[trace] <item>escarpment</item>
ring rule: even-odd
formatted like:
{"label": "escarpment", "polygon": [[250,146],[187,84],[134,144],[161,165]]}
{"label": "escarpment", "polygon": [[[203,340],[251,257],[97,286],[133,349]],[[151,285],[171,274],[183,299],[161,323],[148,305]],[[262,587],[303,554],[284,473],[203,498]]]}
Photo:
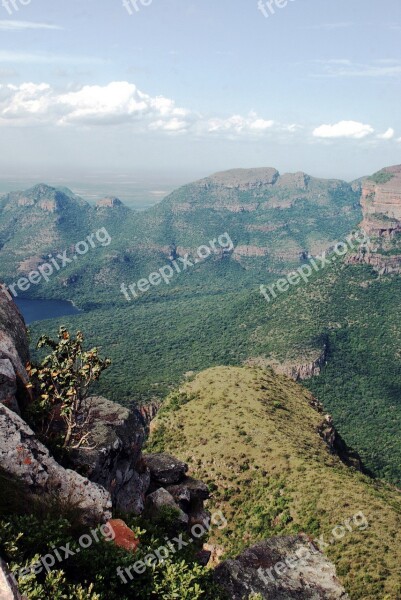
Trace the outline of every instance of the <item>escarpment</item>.
{"label": "escarpment", "polygon": [[401,274],[401,165],[386,168],[369,178],[362,181],[361,202],[363,217],[361,226],[370,238],[370,242],[366,248],[362,248],[355,254],[349,255],[346,260],[350,264],[368,264],[381,274]]}

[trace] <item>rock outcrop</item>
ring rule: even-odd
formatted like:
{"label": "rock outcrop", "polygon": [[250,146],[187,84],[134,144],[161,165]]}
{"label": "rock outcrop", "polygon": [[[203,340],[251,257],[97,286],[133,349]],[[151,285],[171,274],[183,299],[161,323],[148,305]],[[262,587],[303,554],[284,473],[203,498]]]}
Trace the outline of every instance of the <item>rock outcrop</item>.
{"label": "rock outcrop", "polygon": [[323,348],[318,357],[305,364],[296,364],[289,366],[283,366],[282,373],[285,374],[292,379],[297,382],[312,378],[320,374],[323,367],[326,363],[327,355],[327,347],[325,344]]}
{"label": "rock outcrop", "polygon": [[216,173],[205,180],[204,179],[204,184],[212,183],[216,185],[231,189],[245,190],[256,189],[261,187],[274,185],[280,176],[279,172],[274,168],[256,168],[252,169],[235,169]]}
{"label": "rock outcrop", "polygon": [[146,510],[150,516],[157,517],[164,505],[176,509],[178,517],[178,523],[188,525],[189,528],[197,524],[203,524],[210,517],[209,513],[205,510],[204,503],[210,496],[207,485],[186,475],[188,468],[187,464],[165,453],[149,454],[144,456],[144,461],[150,472],[151,479],[146,504]]}
{"label": "rock outcrop", "polygon": [[16,412],[19,412],[19,404],[25,403],[29,397],[29,392],[27,387],[28,377],[25,368],[29,355],[25,324],[21,315],[14,302],[11,301],[0,286],[0,403],[5,405]]}
{"label": "rock outcrop", "polygon": [[231,600],[242,600],[258,594],[265,600],[350,600],[336,576],[335,567],[325,557],[310,541],[306,535],[277,537],[258,544],[246,550],[234,560],[223,561],[215,570],[215,579],[227,592]]}
{"label": "rock outcrop", "polygon": [[111,518],[111,500],[110,495],[103,487],[91,482],[74,471],[65,469],[52,458],[47,448],[38,441],[34,433],[21,417],[3,405],[0,405],[0,469],[9,477],[20,484],[23,488],[28,498],[33,495],[67,506],[73,506],[80,510],[82,523],[93,525],[105,522]]}
{"label": "rock outcrop", "polygon": [[83,475],[87,477],[92,481],[101,485],[111,493],[114,507],[120,512],[140,514],[144,510],[145,495],[150,483],[150,473],[142,459],[142,447],[144,443],[146,434],[146,423],[139,411],[129,409],[101,397],[94,397],[87,399],[91,406],[92,421],[90,441],[92,447],[75,450],[71,456],[74,467]]}
{"label": "rock outcrop", "polygon": [[174,520],[176,526],[186,528],[189,522],[189,517],[178,505],[171,494],[163,488],[160,488],[147,496],[145,510],[146,516],[150,519],[156,519],[162,516],[164,509],[168,508],[173,510],[176,514]]}
{"label": "rock outcrop", "polygon": [[122,202],[118,198],[114,197],[106,197],[102,199],[101,199],[96,202],[96,207],[97,209],[104,208],[111,208],[111,209],[119,207],[124,206]]}
{"label": "rock outcrop", "polygon": [[361,472],[368,473],[364,467],[361,459],[357,452],[349,448],[335,427],[333,419],[331,415],[325,415],[324,419],[317,430],[320,436],[326,444],[329,450],[332,454],[337,456],[348,466],[353,467]]}
{"label": "rock outcrop", "polygon": [[370,236],[370,243],[367,248],[363,248],[355,254],[351,254],[346,257],[346,261],[351,264],[363,263],[371,266],[382,275],[401,273],[401,165],[386,168],[373,176],[362,181],[361,198],[361,204],[363,212],[363,220],[360,227]]}
{"label": "rock outcrop", "polygon": [[6,564],[0,558],[0,600],[26,600],[26,598],[21,596],[18,590],[16,581],[14,577],[10,572]]}
{"label": "rock outcrop", "polygon": [[303,358],[309,358],[303,364],[297,359],[282,361],[276,358],[253,357],[246,360],[244,364],[248,366],[257,366],[263,368],[270,367],[279,374],[287,376],[297,382],[309,379],[320,374],[322,369],[326,363],[327,359],[327,344],[324,344],[321,350],[317,349],[313,351],[305,351]]}
{"label": "rock outcrop", "polygon": [[167,485],[172,485],[180,482],[187,472],[188,470],[188,465],[168,454],[161,453],[159,454],[149,454],[144,457],[145,464],[150,471],[152,482],[159,487]]}
{"label": "rock outcrop", "polygon": [[397,233],[401,233],[401,165],[386,168],[374,176],[363,181],[362,188],[361,203],[363,210],[363,221],[361,226],[370,236],[386,237],[391,238]]}

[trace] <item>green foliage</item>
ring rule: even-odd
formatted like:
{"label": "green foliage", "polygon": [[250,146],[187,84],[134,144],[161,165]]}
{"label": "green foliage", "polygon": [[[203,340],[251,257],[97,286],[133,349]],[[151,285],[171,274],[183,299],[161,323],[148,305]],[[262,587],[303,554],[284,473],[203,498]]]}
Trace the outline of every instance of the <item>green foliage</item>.
{"label": "green foliage", "polygon": [[50,347],[53,351],[44,358],[38,367],[30,367],[29,372],[34,387],[40,388],[40,398],[36,401],[37,415],[42,414],[41,430],[46,434],[51,434],[52,423],[58,416],[62,418],[65,426],[63,448],[78,448],[83,445],[87,445],[90,432],[89,428],[92,416],[90,403],[86,401],[93,383],[99,380],[102,373],[112,362],[108,359],[100,359],[98,347],[87,351],[83,350],[84,335],[78,330],[75,338],[71,337],[69,333],[65,327],[59,327],[58,343],[45,335],[40,338],[37,345],[38,348]]}
{"label": "green foliage", "polygon": [[[26,594],[29,600],[42,600],[46,598],[61,600],[173,600],[183,598],[189,600],[224,600],[224,596],[212,581],[211,573],[197,564],[195,558],[196,549],[181,551],[146,571],[142,576],[132,571],[134,576],[131,581],[124,570],[165,544],[164,536],[168,534],[168,529],[161,524],[153,524],[145,530],[146,524],[142,519],[136,519],[129,523],[133,530],[140,532],[140,546],[134,555],[103,539],[86,549],[80,548],[80,552],[57,564],[50,573],[20,574],[21,569],[29,567],[46,554],[69,543],[72,550],[78,547],[77,540],[73,536],[68,520],[54,518],[43,521],[31,515],[23,517],[19,516],[0,517],[0,552],[4,555],[16,577],[22,593]],[[127,583],[122,580],[117,573],[118,567],[122,567]]]}
{"label": "green foliage", "polygon": [[368,179],[373,181],[377,184],[379,185],[384,184],[390,181],[394,176],[392,173],[385,171],[381,170],[370,177]]}

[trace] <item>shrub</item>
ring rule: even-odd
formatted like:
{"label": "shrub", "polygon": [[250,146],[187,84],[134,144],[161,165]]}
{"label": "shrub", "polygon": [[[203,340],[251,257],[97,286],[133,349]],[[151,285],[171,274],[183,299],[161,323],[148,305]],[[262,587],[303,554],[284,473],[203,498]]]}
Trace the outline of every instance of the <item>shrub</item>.
{"label": "shrub", "polygon": [[88,351],[83,351],[84,336],[79,330],[74,339],[65,327],[59,327],[58,342],[46,336],[39,338],[37,348],[50,347],[53,352],[46,356],[38,367],[29,366],[29,373],[34,383],[40,391],[40,396],[34,407],[34,415],[41,418],[41,425],[42,433],[49,435],[59,415],[64,425],[62,448],[78,448],[89,443],[91,415],[91,407],[87,400],[92,383],[98,380],[102,373],[110,364],[110,359],[100,359],[98,348],[93,348]]}

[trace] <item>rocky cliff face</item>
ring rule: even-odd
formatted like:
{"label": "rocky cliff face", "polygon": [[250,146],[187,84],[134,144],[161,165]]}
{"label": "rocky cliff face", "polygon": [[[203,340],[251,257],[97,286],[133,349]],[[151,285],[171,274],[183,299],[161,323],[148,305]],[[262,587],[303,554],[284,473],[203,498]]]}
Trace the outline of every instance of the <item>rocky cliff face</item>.
{"label": "rocky cliff face", "polygon": [[38,441],[34,433],[20,417],[4,405],[0,405],[0,469],[9,477],[20,484],[25,491],[27,499],[31,496],[47,497],[49,501],[53,499],[62,506],[70,505],[76,507],[81,512],[81,521],[85,524],[94,525],[105,522],[111,518],[111,509],[112,505],[109,493],[102,487],[91,482],[74,471],[61,467],[51,456],[47,448]]}
{"label": "rocky cliff face", "polygon": [[386,168],[371,178],[365,179],[362,185],[361,202],[363,210],[363,216],[362,227],[366,230],[368,234],[374,236],[391,238],[397,233],[401,232],[401,165]]}
{"label": "rocky cliff face", "polygon": [[[263,368],[268,367],[272,367],[276,373],[285,375],[297,382],[309,379],[315,376],[319,375],[327,360],[327,347],[325,343],[321,350],[317,350],[313,353],[309,353],[305,362],[301,362],[300,360],[294,360],[282,362],[276,359],[266,359],[262,357],[255,357],[246,360],[244,364],[251,366],[258,366]],[[304,357],[305,359],[307,353],[305,351]]]}
{"label": "rocky cliff face", "polygon": [[9,300],[0,286],[0,403],[19,413],[19,403],[23,404],[29,396],[29,392],[27,388],[28,378],[25,368],[28,358],[28,347],[25,326],[24,322],[15,304]]}
{"label": "rocky cliff face", "polygon": [[123,206],[123,203],[116,197],[106,197],[102,199],[101,199],[96,202],[96,207],[97,209],[104,208],[109,208],[111,209],[121,207]]}
{"label": "rocky cliff face", "polygon": [[371,265],[374,269],[382,274],[401,273],[401,165],[386,168],[362,182],[361,203],[363,214],[363,219],[361,226],[371,238],[370,247],[354,255],[350,255],[346,260],[351,264],[363,263]]}

